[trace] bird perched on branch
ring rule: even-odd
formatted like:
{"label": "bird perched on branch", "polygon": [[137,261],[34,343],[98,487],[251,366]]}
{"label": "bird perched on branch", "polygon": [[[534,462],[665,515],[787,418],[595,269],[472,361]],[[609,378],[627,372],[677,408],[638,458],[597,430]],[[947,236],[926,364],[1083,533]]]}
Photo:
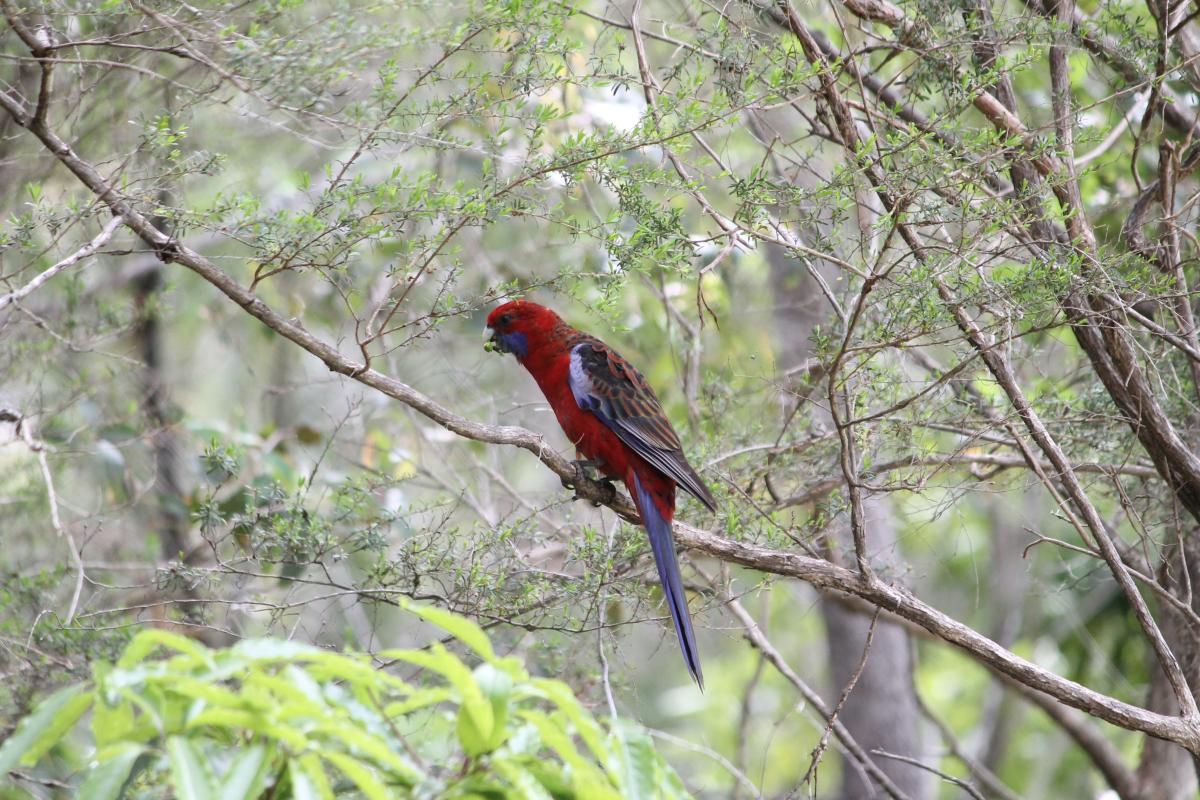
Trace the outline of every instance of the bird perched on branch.
{"label": "bird perched on branch", "polygon": [[538,384],[566,434],[584,460],[575,461],[578,478],[584,476],[588,467],[597,467],[603,476],[624,482],[648,533],[663,592],[687,667],[698,685],[703,688],[702,670],[672,536],[676,486],[682,487],[712,511],[717,510],[712,494],[684,456],[679,439],[644,376],[605,343],[566,324],[554,311],[532,302],[517,300],[496,307],[487,318],[485,349],[513,354]]}

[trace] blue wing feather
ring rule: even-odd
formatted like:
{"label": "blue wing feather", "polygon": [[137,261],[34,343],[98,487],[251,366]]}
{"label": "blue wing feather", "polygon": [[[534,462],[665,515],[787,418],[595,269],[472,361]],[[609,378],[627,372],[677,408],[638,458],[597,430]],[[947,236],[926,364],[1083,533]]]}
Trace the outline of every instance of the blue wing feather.
{"label": "blue wing feather", "polygon": [[628,446],[649,463],[703,503],[711,512],[716,510],[715,500],[707,487],[687,461],[678,438],[655,395],[643,376],[617,353],[598,340],[585,336],[582,341],[572,347],[568,380],[573,396],[580,408],[592,412]]}

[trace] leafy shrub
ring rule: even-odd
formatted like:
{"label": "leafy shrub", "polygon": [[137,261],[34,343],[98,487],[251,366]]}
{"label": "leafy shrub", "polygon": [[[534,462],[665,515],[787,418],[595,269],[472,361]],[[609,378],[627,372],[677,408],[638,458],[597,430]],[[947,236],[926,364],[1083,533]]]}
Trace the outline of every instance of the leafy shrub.
{"label": "leafy shrub", "polygon": [[[409,606],[410,610],[470,650],[479,662],[473,669],[439,641],[421,649],[388,650],[373,656],[330,652],[307,644],[269,639],[244,641],[228,649],[212,649],[166,630],[146,630],[135,637],[115,664],[96,661],[92,680],[63,688],[43,700],[0,748],[0,777],[19,767],[38,767],[47,774],[65,774],[82,800],[176,797],[180,800],[363,797],[379,800],[390,798],[671,798],[688,796],[679,779],[656,752],[644,731],[617,720],[603,728],[561,681],[531,677],[517,658],[498,656],[483,630],[468,620],[435,608]],[[403,666],[416,677],[401,679],[387,668]]]}

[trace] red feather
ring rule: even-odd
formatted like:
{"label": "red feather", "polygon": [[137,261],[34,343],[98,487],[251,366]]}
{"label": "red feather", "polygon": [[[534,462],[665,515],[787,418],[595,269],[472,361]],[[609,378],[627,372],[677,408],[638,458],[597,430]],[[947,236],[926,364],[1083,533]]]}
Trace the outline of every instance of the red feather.
{"label": "red feather", "polygon": [[514,301],[495,308],[487,318],[492,342],[501,351],[513,353],[536,381],[555,414],[562,429],[582,456],[597,463],[603,475],[624,481],[648,531],[663,591],[689,672],[703,689],[703,677],[671,533],[677,484],[715,511],[715,502],[708,488],[687,462],[677,436],[652,390],[639,371],[604,343],[569,326],[550,309],[527,301]]}

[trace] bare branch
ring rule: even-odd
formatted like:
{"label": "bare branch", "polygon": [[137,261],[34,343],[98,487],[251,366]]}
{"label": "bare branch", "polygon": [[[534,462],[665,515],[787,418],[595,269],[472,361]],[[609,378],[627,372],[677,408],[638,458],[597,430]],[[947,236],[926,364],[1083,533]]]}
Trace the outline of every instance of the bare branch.
{"label": "bare branch", "polygon": [[17,412],[6,409],[0,409],[0,421],[14,422],[16,433],[22,439],[38,461],[49,507],[52,527],[59,538],[66,541],[71,561],[76,573],[75,585],[67,611],[63,618],[63,623],[68,624],[75,618],[85,576],[85,571],[79,551],[73,536],[63,523],[59,507],[59,498],[46,454],[47,448],[45,444],[34,437],[30,421]]}
{"label": "bare branch", "polygon": [[119,228],[124,225],[123,217],[117,216],[110,220],[96,237],[74,253],[58,262],[19,288],[0,296],[0,310],[13,303],[20,301],[62,272],[77,263],[91,257],[110,240]]}

